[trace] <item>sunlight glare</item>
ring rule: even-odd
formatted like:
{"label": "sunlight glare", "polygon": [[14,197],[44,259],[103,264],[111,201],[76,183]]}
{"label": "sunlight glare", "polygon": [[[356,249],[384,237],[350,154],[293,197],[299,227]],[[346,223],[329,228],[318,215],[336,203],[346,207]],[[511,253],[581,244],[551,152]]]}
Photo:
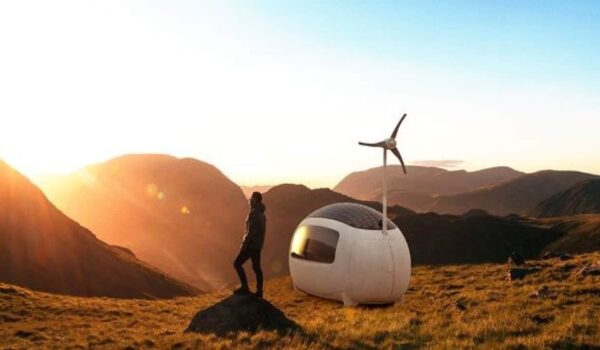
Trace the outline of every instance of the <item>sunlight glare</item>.
{"label": "sunlight glare", "polygon": [[181,213],[185,215],[191,214],[190,213],[190,209],[186,206],[182,206],[181,209]]}

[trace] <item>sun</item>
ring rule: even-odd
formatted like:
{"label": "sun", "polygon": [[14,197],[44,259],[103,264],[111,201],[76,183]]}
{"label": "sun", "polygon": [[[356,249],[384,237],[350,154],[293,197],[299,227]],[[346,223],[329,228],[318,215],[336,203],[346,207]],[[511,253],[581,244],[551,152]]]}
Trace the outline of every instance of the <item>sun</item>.
{"label": "sun", "polygon": [[22,149],[18,152],[8,152],[0,153],[0,159],[2,159],[11,166],[28,177],[34,179],[55,174],[67,174],[79,168],[84,165],[68,155],[64,155],[58,154],[49,156],[43,152],[37,152],[33,150]]}

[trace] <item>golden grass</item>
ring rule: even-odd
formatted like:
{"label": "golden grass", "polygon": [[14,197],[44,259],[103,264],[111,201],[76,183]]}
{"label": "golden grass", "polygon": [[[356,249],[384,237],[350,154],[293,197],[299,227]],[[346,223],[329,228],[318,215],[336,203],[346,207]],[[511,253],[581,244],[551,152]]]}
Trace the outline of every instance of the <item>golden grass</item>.
{"label": "golden grass", "polygon": [[[543,270],[520,281],[506,281],[506,265],[491,264],[436,267],[426,266],[414,268],[411,284],[404,304],[385,307],[344,308],[340,304],[317,298],[292,290],[289,277],[268,281],[266,298],[304,329],[290,334],[262,331],[255,334],[240,332],[221,337],[214,335],[182,334],[197,311],[213,304],[226,297],[227,293],[215,293],[203,296],[152,301],[68,297],[35,292],[0,283],[0,348],[14,349],[53,348],[83,349],[88,348],[129,349],[148,348],[166,349],[293,348],[329,349],[336,348],[376,349],[447,348],[499,348],[503,349],[600,347],[600,276],[582,277],[576,273],[582,267],[600,260],[600,252],[578,256],[568,261],[550,260],[532,262]],[[548,296],[541,297],[534,293],[544,286],[549,288]],[[457,304],[466,307],[462,311]]]}

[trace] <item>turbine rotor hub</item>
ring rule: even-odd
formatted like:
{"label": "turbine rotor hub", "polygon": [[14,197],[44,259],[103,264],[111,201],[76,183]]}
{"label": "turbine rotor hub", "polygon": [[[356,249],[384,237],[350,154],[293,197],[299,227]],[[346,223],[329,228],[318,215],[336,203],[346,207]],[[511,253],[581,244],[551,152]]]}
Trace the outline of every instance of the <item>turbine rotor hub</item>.
{"label": "turbine rotor hub", "polygon": [[385,140],[385,144],[387,149],[391,149],[395,148],[397,144],[395,139],[391,138],[389,138]]}

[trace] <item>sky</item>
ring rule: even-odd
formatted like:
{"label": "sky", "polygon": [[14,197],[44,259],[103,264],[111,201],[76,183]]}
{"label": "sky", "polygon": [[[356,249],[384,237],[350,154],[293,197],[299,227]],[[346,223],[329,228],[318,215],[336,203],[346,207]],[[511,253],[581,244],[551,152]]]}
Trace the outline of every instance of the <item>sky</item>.
{"label": "sky", "polygon": [[164,153],[182,157],[193,157],[213,164],[240,185],[303,183],[312,187],[333,186],[348,173],[381,165],[381,152],[356,145],[358,141],[379,141],[388,136],[402,114],[409,114],[398,134],[399,147],[406,163],[472,170],[502,165],[529,172],[545,169],[576,170],[600,174],[600,1],[214,1],[51,1],[6,0],[0,2],[0,158],[32,177],[71,171],[127,153]]}

